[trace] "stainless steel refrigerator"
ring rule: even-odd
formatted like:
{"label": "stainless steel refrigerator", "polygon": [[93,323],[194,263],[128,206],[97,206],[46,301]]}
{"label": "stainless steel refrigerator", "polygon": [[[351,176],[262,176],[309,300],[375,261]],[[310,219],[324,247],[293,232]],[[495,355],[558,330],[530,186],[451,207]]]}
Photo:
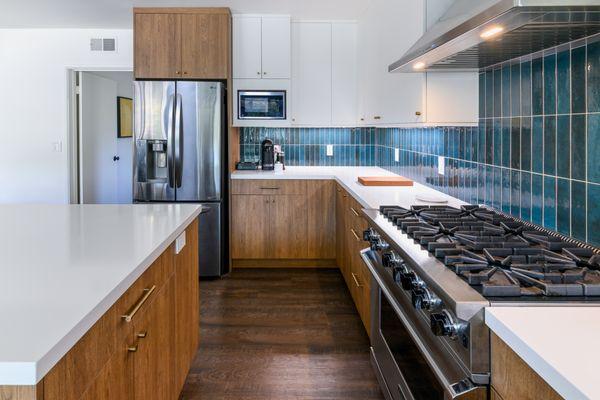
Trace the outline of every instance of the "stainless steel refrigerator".
{"label": "stainless steel refrigerator", "polygon": [[202,81],[134,81],[134,162],[133,189],[135,202],[177,202],[200,203],[205,207],[199,218],[199,254],[200,276],[220,276],[228,272],[226,181],[227,171],[226,134],[227,120],[225,86],[222,82]]}

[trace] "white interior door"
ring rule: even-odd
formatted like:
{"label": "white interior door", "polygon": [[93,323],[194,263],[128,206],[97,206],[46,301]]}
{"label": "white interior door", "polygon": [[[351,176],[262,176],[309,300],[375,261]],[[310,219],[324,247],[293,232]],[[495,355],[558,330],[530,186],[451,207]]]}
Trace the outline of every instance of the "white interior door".
{"label": "white interior door", "polygon": [[115,81],[82,71],[80,78],[80,103],[79,108],[80,122],[80,187],[82,204],[96,204],[117,203],[117,179],[118,161],[113,158],[117,155],[116,123],[117,119],[117,85]]}

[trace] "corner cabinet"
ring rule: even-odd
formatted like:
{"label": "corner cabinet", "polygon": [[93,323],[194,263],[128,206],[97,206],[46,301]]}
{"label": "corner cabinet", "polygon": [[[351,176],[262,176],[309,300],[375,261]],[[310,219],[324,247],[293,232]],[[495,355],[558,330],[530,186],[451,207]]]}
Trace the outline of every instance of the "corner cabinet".
{"label": "corner cabinet", "polygon": [[185,231],[185,245],[177,255],[174,246],[170,246],[90,329],[48,373],[37,386],[37,397],[16,397],[25,400],[177,400],[197,349],[199,333],[198,252],[198,223],[196,219]]}
{"label": "corner cabinet", "polygon": [[228,8],[134,8],[134,74],[136,79],[227,79],[229,70],[229,52],[231,37],[231,16]]}

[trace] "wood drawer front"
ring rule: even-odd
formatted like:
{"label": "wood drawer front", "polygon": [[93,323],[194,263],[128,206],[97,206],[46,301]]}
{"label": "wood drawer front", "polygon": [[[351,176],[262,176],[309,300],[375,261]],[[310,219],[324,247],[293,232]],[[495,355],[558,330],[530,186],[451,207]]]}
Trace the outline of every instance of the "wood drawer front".
{"label": "wood drawer front", "polygon": [[232,181],[232,194],[245,194],[268,195],[302,195],[306,194],[306,180],[244,180],[236,179]]}
{"label": "wood drawer front", "polygon": [[140,318],[172,274],[173,270],[173,249],[171,245],[88,331],[53,368],[44,378],[44,400],[80,400],[116,351],[122,351],[122,341],[131,334],[132,324],[124,321],[122,316],[131,311],[144,295],[144,289],[156,285],[156,288],[139,309],[134,317],[134,321]]}

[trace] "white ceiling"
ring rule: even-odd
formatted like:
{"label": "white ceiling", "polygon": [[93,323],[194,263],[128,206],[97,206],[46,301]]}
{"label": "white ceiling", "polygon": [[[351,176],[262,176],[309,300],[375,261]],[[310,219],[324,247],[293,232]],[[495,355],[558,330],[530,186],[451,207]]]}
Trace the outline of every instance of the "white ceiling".
{"label": "white ceiling", "polygon": [[230,7],[233,13],[253,13],[290,14],[292,18],[313,19],[358,19],[368,6],[371,0],[1,0],[0,28],[131,28],[132,24],[131,8],[135,6],[144,7],[206,7],[210,6],[223,7]]}

